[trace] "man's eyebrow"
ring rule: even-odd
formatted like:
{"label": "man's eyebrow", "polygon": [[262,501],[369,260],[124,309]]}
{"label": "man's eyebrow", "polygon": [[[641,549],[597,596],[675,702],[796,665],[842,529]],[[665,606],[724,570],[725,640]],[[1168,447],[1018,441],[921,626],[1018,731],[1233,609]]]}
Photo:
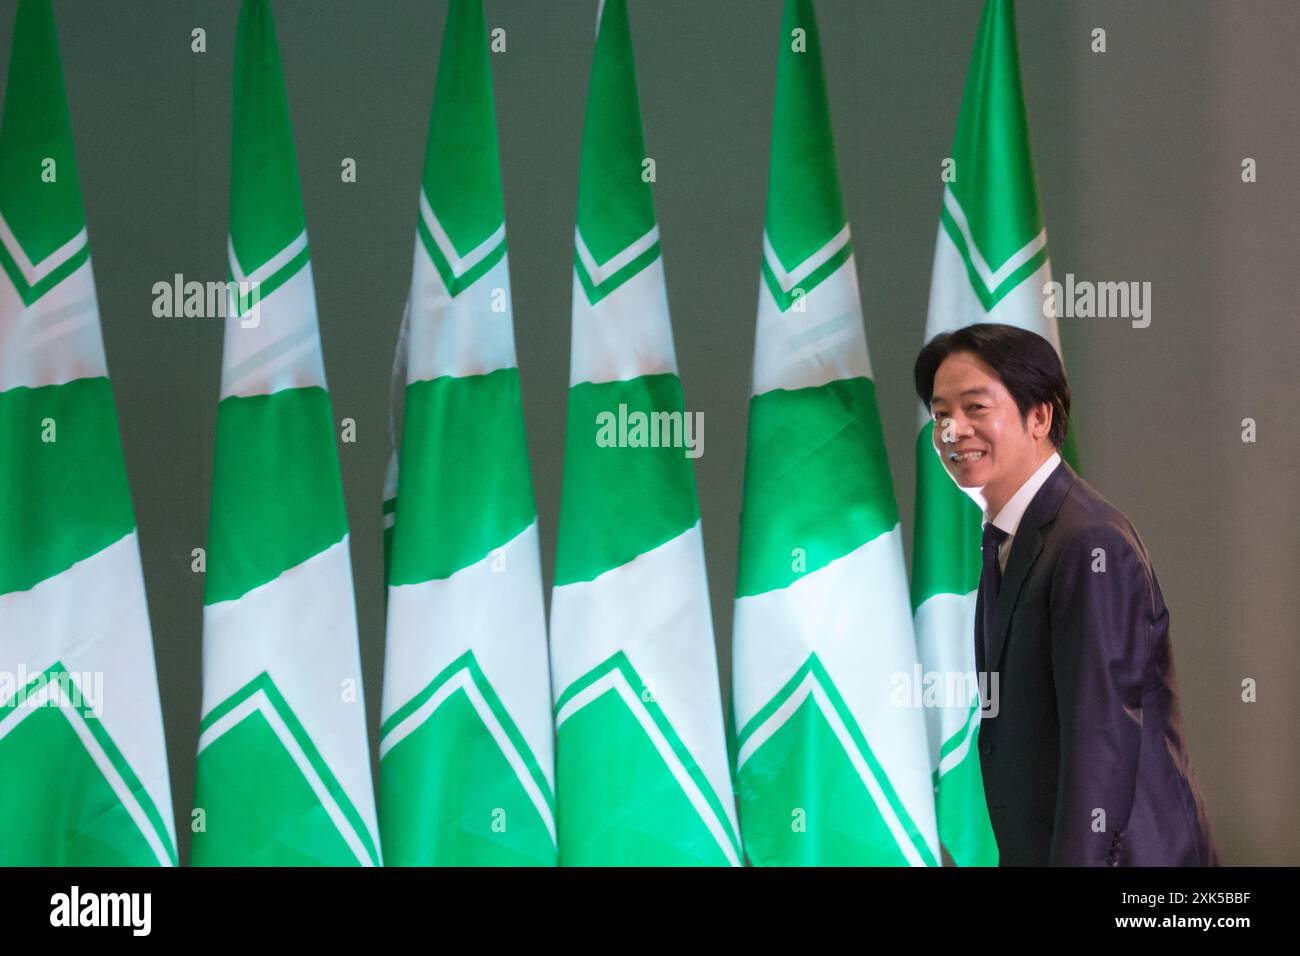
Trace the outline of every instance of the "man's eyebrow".
{"label": "man's eyebrow", "polygon": [[[960,393],[960,397],[964,397],[974,395],[978,395],[982,396],[991,394],[990,390],[985,387],[976,387],[964,391]],[[939,402],[944,402],[947,400],[941,396],[933,395],[930,401],[931,408]]]}

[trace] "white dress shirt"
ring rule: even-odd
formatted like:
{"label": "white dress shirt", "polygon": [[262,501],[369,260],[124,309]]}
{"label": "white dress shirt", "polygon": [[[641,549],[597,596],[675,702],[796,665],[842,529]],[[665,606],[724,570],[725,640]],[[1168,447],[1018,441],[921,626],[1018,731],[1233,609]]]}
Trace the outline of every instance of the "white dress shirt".
{"label": "white dress shirt", "polygon": [[[999,565],[1004,572],[1016,531],[1026,509],[1043,484],[1061,461],[1059,453],[1053,452],[1013,495],[993,519],[992,523],[998,528],[1006,532],[1008,536],[999,547]],[[985,518],[987,523],[988,517],[986,513]]]}

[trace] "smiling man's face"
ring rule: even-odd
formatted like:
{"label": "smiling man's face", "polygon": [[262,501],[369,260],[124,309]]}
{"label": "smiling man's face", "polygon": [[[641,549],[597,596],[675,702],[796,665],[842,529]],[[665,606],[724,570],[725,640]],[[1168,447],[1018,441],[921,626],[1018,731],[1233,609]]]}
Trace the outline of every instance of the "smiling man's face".
{"label": "smiling man's face", "polygon": [[1046,438],[1051,419],[1050,406],[1032,409],[1025,420],[1010,393],[988,364],[970,352],[953,352],[936,369],[930,408],[934,422],[933,443],[951,478],[964,490],[979,491],[991,516],[995,514],[1054,449]]}

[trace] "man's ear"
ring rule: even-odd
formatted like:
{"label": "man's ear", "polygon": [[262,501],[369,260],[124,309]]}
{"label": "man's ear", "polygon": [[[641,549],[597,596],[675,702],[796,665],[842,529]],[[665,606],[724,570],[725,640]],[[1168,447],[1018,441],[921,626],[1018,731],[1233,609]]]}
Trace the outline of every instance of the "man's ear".
{"label": "man's ear", "polygon": [[1028,426],[1031,437],[1036,440],[1046,437],[1049,433],[1052,424],[1053,412],[1051,404],[1047,402],[1043,402],[1030,409]]}

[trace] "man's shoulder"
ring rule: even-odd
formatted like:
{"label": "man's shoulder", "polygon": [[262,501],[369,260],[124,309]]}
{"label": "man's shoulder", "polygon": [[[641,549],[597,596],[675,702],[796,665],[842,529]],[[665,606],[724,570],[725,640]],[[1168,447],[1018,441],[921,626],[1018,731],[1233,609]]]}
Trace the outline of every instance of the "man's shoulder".
{"label": "man's shoulder", "polygon": [[1124,513],[1081,477],[1077,477],[1062,501],[1049,532],[1060,549],[1081,549],[1088,553],[1095,548],[1128,551],[1135,555],[1140,563],[1149,567],[1149,557],[1137,531]]}
{"label": "man's shoulder", "polygon": [[1076,478],[1062,499],[1054,520],[1044,529],[1046,558],[1041,574],[1050,580],[1052,593],[1066,601],[1085,600],[1116,608],[1142,606],[1152,621],[1163,613],[1163,601],[1153,563],[1139,535],[1125,514],[1082,478]]}

